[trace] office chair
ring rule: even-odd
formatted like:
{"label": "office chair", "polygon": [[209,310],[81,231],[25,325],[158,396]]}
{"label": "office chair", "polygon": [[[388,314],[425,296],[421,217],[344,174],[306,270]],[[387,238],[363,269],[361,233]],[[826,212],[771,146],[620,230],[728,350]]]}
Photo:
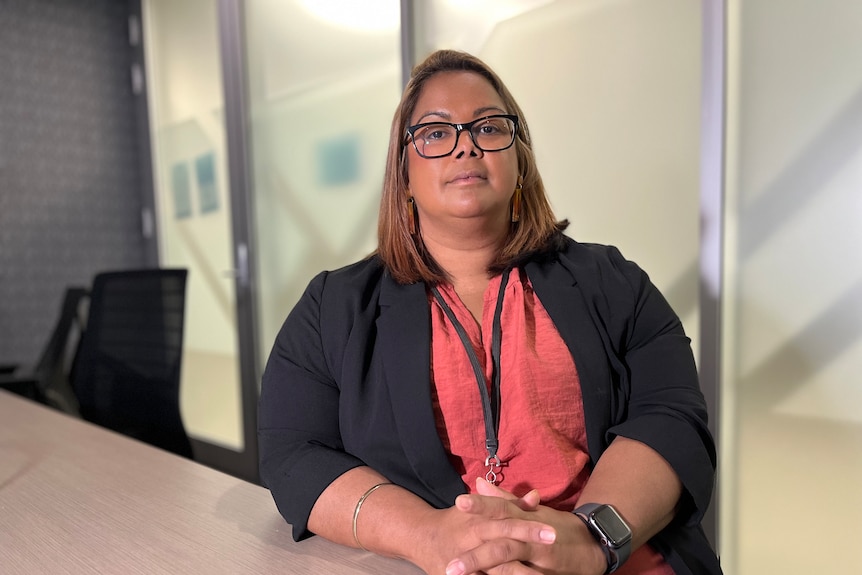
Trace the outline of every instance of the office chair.
{"label": "office chair", "polygon": [[80,307],[87,294],[87,289],[80,287],[69,287],[65,291],[60,312],[49,339],[36,364],[30,369],[15,365],[7,365],[0,376],[0,388],[9,390],[72,415],[78,415],[78,403],[68,379],[69,363],[81,334]]}
{"label": "office chair", "polygon": [[179,405],[180,375],[182,357],[187,269],[152,269],[105,272],[96,275],[92,285],[87,322],[71,371],[71,384],[78,401],[81,418],[188,458],[192,457],[191,445],[182,422]]}

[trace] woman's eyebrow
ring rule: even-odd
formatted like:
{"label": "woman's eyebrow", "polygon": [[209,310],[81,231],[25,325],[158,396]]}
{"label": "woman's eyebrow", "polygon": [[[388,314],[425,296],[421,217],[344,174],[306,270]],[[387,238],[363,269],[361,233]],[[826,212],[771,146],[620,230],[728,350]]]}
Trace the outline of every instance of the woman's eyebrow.
{"label": "woman's eyebrow", "polygon": [[426,112],[419,117],[416,122],[417,124],[422,122],[426,117],[431,116],[438,116],[444,119],[449,120],[451,119],[451,115],[449,113],[442,111],[430,111]]}
{"label": "woman's eyebrow", "polygon": [[474,117],[479,117],[479,116],[488,112],[497,112],[505,114],[505,110],[496,106],[488,106],[479,108],[474,111]]}
{"label": "woman's eyebrow", "polygon": [[[451,122],[451,114],[444,111],[429,111],[424,113],[417,119],[416,124],[421,123],[427,116],[437,116]],[[475,109],[473,113],[475,119],[488,112],[492,112],[507,113],[503,109],[497,106],[486,106]]]}

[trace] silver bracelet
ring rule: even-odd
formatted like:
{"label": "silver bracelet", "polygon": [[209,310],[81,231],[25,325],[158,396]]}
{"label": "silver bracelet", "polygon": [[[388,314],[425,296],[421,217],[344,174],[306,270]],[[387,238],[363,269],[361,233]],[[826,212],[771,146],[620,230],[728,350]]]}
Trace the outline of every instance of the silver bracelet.
{"label": "silver bracelet", "polygon": [[358,537],[357,528],[357,521],[361,507],[368,496],[381,487],[387,485],[394,485],[390,482],[383,482],[375,485],[368,489],[359,499],[355,507],[353,515],[352,527],[354,539],[358,547],[366,551],[368,551],[361,543]]}

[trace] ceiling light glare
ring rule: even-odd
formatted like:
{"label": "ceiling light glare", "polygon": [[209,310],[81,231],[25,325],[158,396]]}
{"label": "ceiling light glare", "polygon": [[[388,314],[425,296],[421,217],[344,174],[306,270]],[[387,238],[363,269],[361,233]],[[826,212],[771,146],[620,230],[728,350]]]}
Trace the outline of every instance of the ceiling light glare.
{"label": "ceiling light glare", "polygon": [[302,7],[316,17],[332,25],[364,32],[392,32],[398,29],[400,22],[400,2],[396,0],[301,0]]}

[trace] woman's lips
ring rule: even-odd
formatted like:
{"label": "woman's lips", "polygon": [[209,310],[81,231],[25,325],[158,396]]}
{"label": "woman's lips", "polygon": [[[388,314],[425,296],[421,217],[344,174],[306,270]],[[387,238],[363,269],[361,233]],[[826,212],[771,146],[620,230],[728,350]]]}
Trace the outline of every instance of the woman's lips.
{"label": "woman's lips", "polygon": [[450,180],[450,183],[469,183],[474,182],[480,180],[486,180],[485,176],[481,173],[476,171],[472,171],[468,172],[465,172],[458,174]]}

